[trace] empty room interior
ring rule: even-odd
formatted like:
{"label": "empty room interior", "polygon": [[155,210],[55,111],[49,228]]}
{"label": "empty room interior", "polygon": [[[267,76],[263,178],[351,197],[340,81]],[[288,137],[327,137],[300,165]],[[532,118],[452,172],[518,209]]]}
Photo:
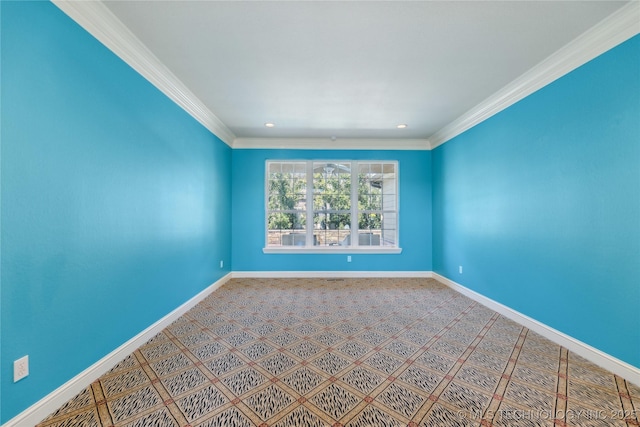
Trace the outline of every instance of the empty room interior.
{"label": "empty room interior", "polygon": [[0,1],[0,425],[5,427],[142,426],[170,427],[603,426],[640,426],[640,1],[9,1]]}

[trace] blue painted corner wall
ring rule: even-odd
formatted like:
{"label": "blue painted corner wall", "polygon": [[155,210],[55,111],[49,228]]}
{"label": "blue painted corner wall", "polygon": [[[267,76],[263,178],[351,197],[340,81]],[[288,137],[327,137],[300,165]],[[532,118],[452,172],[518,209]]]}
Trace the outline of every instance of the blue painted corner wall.
{"label": "blue painted corner wall", "polygon": [[[433,201],[434,271],[467,287],[635,366],[640,367],[640,199],[640,36],[636,36],[438,148],[433,151]],[[457,271],[462,264],[463,275]]]}
{"label": "blue painted corner wall", "polygon": [[[237,271],[433,271],[633,365],[640,366],[640,147],[640,36],[631,39],[433,151],[263,150],[230,149],[49,2],[0,1],[0,424],[6,422],[232,270]],[[400,172],[400,254],[352,255],[353,263],[346,263],[346,255],[264,254],[264,168],[266,159],[319,159],[398,160]],[[31,375],[14,385],[11,375],[12,361],[26,354],[30,355]]]}
{"label": "blue painted corner wall", "polygon": [[[226,274],[219,266],[219,260],[231,265],[230,207],[231,149],[212,134],[49,2],[1,2],[1,11],[1,221],[1,338],[0,423],[6,422]],[[30,357],[30,376],[13,384],[12,362],[27,353]]]}
{"label": "blue painted corner wall", "polygon": [[[234,149],[232,155],[232,210],[233,214],[232,235],[233,271],[431,271],[431,236],[431,151],[425,151],[307,150],[274,150]],[[399,170],[399,243],[402,248],[402,254],[351,254],[352,262],[348,263],[346,254],[264,254],[262,250],[265,246],[265,163],[267,159],[294,160],[322,159],[331,160],[398,160]]]}

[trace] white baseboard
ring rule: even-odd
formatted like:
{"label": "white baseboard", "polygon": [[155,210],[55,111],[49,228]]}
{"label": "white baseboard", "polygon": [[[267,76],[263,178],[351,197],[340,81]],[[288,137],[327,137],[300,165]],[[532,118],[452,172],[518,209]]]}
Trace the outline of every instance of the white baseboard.
{"label": "white baseboard", "polygon": [[612,372],[636,385],[640,386],[640,369],[603,352],[591,346],[512,309],[463,286],[443,276],[432,272],[432,277],[443,284],[478,302],[556,343],[597,365]]}
{"label": "white baseboard", "polygon": [[7,422],[1,427],[15,427],[34,426],[80,392],[151,338],[161,331],[196,305],[202,300],[225,283],[231,278],[231,273],[229,273],[147,328],[58,388]]}
{"label": "white baseboard", "polygon": [[413,277],[426,278],[432,278],[434,274],[430,271],[237,271],[232,273],[232,278],[409,278]]}

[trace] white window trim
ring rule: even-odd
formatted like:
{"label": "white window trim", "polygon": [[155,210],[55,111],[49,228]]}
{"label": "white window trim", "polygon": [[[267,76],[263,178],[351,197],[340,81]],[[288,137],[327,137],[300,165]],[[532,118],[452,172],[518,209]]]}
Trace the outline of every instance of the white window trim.
{"label": "white window trim", "polygon": [[[400,225],[399,162],[395,160],[378,160],[374,159],[352,160],[342,159],[338,160],[324,159],[270,159],[265,161],[264,186],[264,210],[263,214],[265,231],[263,253],[270,254],[398,254],[402,252],[399,239],[400,233]],[[360,246],[357,227],[351,227],[351,242],[356,242],[349,247],[335,246],[316,246],[312,245],[298,246],[267,246],[268,238],[268,194],[269,190],[268,167],[269,162],[306,162],[307,183],[313,182],[313,162],[350,163],[352,170],[357,168],[359,162],[366,163],[395,163],[395,177],[396,216],[396,246]],[[313,187],[307,184],[307,200],[312,202],[306,204],[305,214],[308,222],[313,216]],[[307,242],[313,242],[313,226],[305,229]],[[351,191],[351,206],[357,206],[358,200],[358,192]],[[358,222],[357,209],[351,209],[352,224]],[[357,175],[352,173],[351,177],[352,183],[351,188],[358,188]]]}

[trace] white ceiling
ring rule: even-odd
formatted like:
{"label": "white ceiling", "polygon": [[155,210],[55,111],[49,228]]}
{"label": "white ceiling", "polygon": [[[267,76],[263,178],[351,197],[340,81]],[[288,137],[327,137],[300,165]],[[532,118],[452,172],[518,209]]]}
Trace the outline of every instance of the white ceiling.
{"label": "white ceiling", "polygon": [[[427,139],[627,3],[616,1],[104,1],[107,7],[216,116],[239,138],[404,138]],[[263,125],[271,121],[277,125],[269,130]],[[399,123],[409,124],[407,129],[395,129]]]}

